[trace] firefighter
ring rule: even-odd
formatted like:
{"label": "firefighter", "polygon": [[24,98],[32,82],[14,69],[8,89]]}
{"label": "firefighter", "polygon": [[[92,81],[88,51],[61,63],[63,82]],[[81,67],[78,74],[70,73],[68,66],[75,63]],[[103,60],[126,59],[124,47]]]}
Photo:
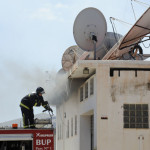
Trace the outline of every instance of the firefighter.
{"label": "firefighter", "polygon": [[28,128],[35,128],[34,119],[33,106],[41,106],[41,105],[47,110],[53,112],[53,111],[48,104],[48,102],[46,101],[44,101],[42,94],[46,93],[45,92],[43,88],[42,87],[38,87],[36,90],[36,92],[34,92],[25,96],[26,97],[22,98],[20,105],[22,113],[23,119],[23,125],[25,129]]}

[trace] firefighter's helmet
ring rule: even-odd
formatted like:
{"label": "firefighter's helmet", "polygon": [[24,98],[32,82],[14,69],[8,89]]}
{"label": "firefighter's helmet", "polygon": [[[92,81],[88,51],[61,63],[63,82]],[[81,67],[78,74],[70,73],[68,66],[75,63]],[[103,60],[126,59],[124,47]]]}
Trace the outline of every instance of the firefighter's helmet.
{"label": "firefighter's helmet", "polygon": [[44,94],[45,92],[43,88],[41,87],[39,87],[36,89],[36,93],[39,94]]}

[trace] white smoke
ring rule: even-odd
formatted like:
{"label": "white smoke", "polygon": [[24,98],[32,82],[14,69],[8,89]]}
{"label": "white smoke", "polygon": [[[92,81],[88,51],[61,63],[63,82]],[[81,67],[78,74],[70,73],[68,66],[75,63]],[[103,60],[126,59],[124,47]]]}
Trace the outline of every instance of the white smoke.
{"label": "white smoke", "polygon": [[[46,71],[41,68],[33,66],[34,67],[27,67],[17,63],[14,61],[8,61],[6,62],[1,63],[1,75],[0,73],[1,81],[1,89],[0,87],[1,92],[0,97],[1,107],[0,111],[1,117],[0,115],[1,119],[2,122],[14,119],[21,117],[21,113],[19,105],[22,98],[26,95],[36,90],[36,88],[40,86],[44,88],[46,93],[46,94],[43,95],[44,99],[48,101],[51,106],[56,105],[61,103],[65,100],[67,100],[71,93],[71,89],[73,92],[76,87],[76,84],[80,84],[81,82],[80,81],[76,81],[71,79],[69,82],[67,75],[68,74],[62,73],[63,74],[58,74],[56,70],[48,70]],[[6,114],[3,117],[2,114]],[[41,108],[41,112],[42,110],[44,108]],[[40,110],[39,107],[38,110]]]}
{"label": "white smoke", "polygon": [[[1,119],[0,121],[2,122],[14,119],[21,117],[21,113],[19,105],[22,98],[26,95],[36,90],[36,88],[40,86],[44,88],[46,92],[47,93],[43,95],[44,97],[45,101],[46,100],[48,99],[45,99],[46,95],[50,95],[49,92],[53,87],[55,83],[56,70],[50,70],[48,71],[50,76],[49,75],[49,80],[51,80],[51,85],[47,80],[47,72],[41,68],[33,66],[34,67],[28,67],[24,65],[19,64],[14,61],[10,61],[10,60],[1,63],[1,71],[0,75],[1,81],[0,79],[1,84],[0,91],[1,91],[0,98],[1,105],[0,114]],[[38,110],[40,110],[39,107]],[[6,115],[1,115],[4,114]]]}
{"label": "white smoke", "polygon": [[54,78],[50,78],[52,79],[48,81],[50,82],[47,84],[47,90],[48,92],[46,97],[50,104],[58,105],[57,104],[64,100],[69,93],[68,83],[68,79],[66,74],[60,74],[56,73]]}

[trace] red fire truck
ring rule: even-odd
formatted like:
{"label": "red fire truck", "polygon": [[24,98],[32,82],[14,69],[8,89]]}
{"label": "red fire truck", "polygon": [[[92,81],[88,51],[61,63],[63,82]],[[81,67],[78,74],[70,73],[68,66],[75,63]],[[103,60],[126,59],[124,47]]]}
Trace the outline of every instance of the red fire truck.
{"label": "red fire truck", "polygon": [[53,129],[48,129],[44,128],[46,129],[0,129],[0,150],[54,150],[54,134]]}

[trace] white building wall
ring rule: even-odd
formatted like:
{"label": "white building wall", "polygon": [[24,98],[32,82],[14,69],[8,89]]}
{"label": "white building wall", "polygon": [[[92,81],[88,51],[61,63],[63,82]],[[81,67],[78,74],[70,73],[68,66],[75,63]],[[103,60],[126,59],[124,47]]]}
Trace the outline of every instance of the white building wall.
{"label": "white building wall", "polygon": [[[57,141],[57,150],[91,150],[91,140],[90,121],[91,115],[94,115],[94,150],[149,150],[150,146],[150,129],[124,128],[124,117],[123,110],[124,112],[123,104],[148,104],[150,109],[150,71],[137,71],[137,77],[135,71],[120,71],[120,77],[118,71],[114,71],[114,76],[110,77],[110,68],[149,68],[150,64],[149,62],[137,61],[88,61],[83,61],[78,63],[78,67],[82,66],[83,67],[96,68],[96,74],[92,77],[94,77],[94,95],[88,96],[88,98],[84,98],[82,102],[80,102],[80,87],[78,88],[78,92],[74,93],[67,101],[64,100],[62,105],[57,108],[57,124],[63,124],[63,138],[58,140]],[[71,136],[71,118],[75,116],[77,115],[78,122],[77,131],[77,135]],[[69,139],[66,135],[67,131],[67,122],[69,119]],[[91,80],[89,79],[82,85],[85,89],[85,84]],[[57,129],[57,137],[58,135],[58,127]],[[66,114],[66,117],[63,115]]]}
{"label": "white building wall", "polygon": [[[79,125],[77,127],[77,135],[75,135],[75,117],[77,114],[77,123],[79,124],[79,115],[77,99],[78,98],[77,94],[76,94],[72,96],[72,97],[68,102],[64,101],[62,105],[57,108],[57,125],[60,124],[62,125],[63,135],[61,139],[58,138],[58,135],[60,131],[59,132],[57,128],[57,150],[65,150],[69,149],[74,150],[79,149]],[[73,117],[73,136],[71,136],[71,120]],[[69,137],[67,136],[68,128],[68,120],[69,122]]]}
{"label": "white building wall", "polygon": [[[84,88],[84,92],[82,93],[85,93],[85,85],[88,81],[88,98],[85,98],[85,94],[84,96],[83,94],[84,98],[82,102],[80,102],[80,86],[78,90],[78,91],[71,96],[68,101],[64,100],[61,100],[64,102],[58,107],[57,108],[57,124],[56,122],[57,130],[56,134],[57,140],[57,150],[70,150],[68,149],[75,150],[81,150],[79,149],[86,150],[90,150],[91,147],[90,122],[91,124],[90,119],[91,115],[94,115],[94,142],[95,140],[94,144],[96,145],[96,136],[97,138],[96,131],[96,106],[96,89],[95,91],[96,85],[95,76],[93,76],[84,83],[81,87],[83,86]],[[92,95],[90,95],[90,79],[93,78],[94,78],[94,94]],[[75,135],[75,116],[77,116],[77,135]],[[71,120],[73,117],[73,136],[71,136]],[[67,129],[68,119],[69,121],[69,139],[67,136]],[[60,136],[60,132],[63,132],[63,136],[61,139]],[[60,125],[63,127],[61,127],[63,131],[60,131]]]}
{"label": "white building wall", "polygon": [[[80,136],[81,134],[80,141],[80,150],[82,149],[83,150],[91,150],[91,134],[90,136],[91,132],[91,121],[90,119],[92,114],[94,118],[94,143],[93,147],[96,147],[97,143],[97,139],[96,141],[97,136],[97,132],[96,130],[97,126],[96,121],[96,117],[97,113],[96,112],[96,97],[97,93],[96,84],[96,79],[94,74],[93,76],[88,79],[81,87],[84,87],[83,93],[85,93],[85,85],[88,81],[88,97],[89,98],[84,98],[82,102],[80,102],[80,98],[78,98],[79,100],[79,106],[80,116],[80,120],[84,120],[83,119],[86,121],[79,122],[83,124],[80,124]],[[94,81],[94,92],[91,96],[90,93],[90,81],[93,77]],[[84,145],[83,143],[88,143]],[[79,94],[80,97],[80,92],[78,92]],[[85,95],[83,96],[85,97]],[[80,91],[80,88],[79,89]]]}
{"label": "white building wall", "polygon": [[[150,71],[137,71],[137,78],[135,75],[135,71],[120,71],[120,78],[118,75],[118,71],[115,71],[114,76],[110,78],[110,67],[114,67],[111,63],[108,65],[102,65],[97,68],[97,89],[99,89],[99,92],[97,92],[97,129],[97,150],[149,150],[150,146],[150,130],[148,129],[124,128],[123,113],[123,104],[148,104],[150,108],[150,90],[148,87],[148,83],[150,83]],[[114,66],[116,67],[126,67],[139,68],[148,67],[148,65],[144,65],[134,64],[131,63],[127,65],[123,64],[118,64]],[[109,118],[105,120],[101,119],[102,115]]]}

